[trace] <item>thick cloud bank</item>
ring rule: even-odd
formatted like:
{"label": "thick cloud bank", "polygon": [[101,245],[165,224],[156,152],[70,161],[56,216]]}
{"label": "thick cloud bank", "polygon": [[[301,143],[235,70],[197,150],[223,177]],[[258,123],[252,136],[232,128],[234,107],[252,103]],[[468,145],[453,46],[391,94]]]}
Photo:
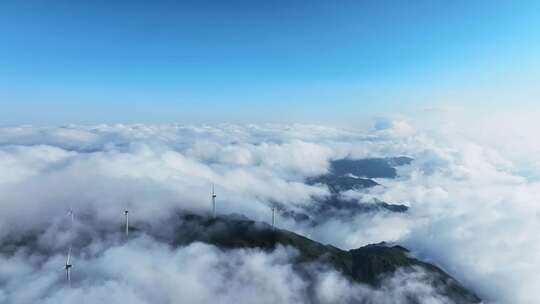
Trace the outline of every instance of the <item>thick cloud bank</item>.
{"label": "thick cloud bank", "polygon": [[[374,130],[360,131],[309,125],[187,126],[110,125],[43,128],[25,126],[0,129],[0,242],[6,244],[37,233],[39,247],[4,248],[0,256],[0,303],[70,303],[82,298],[88,303],[169,303],[179,298],[191,303],[216,302],[212,295],[218,295],[223,303],[293,303],[310,302],[331,303],[361,300],[377,303],[397,303],[413,291],[426,303],[445,303],[429,285],[423,272],[403,271],[389,277],[380,289],[354,284],[330,269],[318,272],[314,290],[291,266],[290,257],[296,253],[291,248],[280,248],[271,253],[254,250],[223,251],[213,246],[196,243],[181,248],[171,248],[149,237],[140,237],[125,243],[114,238],[96,238],[75,251],[72,289],[65,287],[63,267],[67,245],[94,225],[121,229],[123,210],[128,208],[134,226],[166,227],[171,213],[181,209],[205,214],[211,211],[210,186],[215,182],[218,213],[240,213],[256,220],[270,222],[270,206],[277,204],[289,210],[299,210],[330,193],[324,185],[308,185],[305,179],[327,173],[331,159],[406,156],[414,158],[412,164],[399,167],[397,179],[376,179],[382,185],[364,191],[350,190],[345,195],[363,205],[372,198],[409,205],[407,213],[384,212],[361,214],[347,218],[329,218],[313,226],[277,215],[278,226],[348,250],[379,241],[392,241],[405,245],[417,256],[439,265],[490,303],[535,303],[540,282],[540,201],[540,145],[526,130],[537,126],[534,120],[524,120],[520,129],[505,129],[501,118],[475,122],[477,127],[445,116],[442,124],[380,120]],[[73,232],[68,229],[66,210],[74,208],[77,218]]]}

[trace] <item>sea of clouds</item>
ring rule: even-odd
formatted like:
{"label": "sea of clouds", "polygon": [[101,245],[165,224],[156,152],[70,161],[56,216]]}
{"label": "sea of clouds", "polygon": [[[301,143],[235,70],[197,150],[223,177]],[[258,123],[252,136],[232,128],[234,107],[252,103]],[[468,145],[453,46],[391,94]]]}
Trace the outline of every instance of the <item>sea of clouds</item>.
{"label": "sea of clouds", "polygon": [[[32,246],[21,245],[0,254],[0,303],[174,303],[179,298],[188,303],[218,302],[225,303],[331,303],[361,300],[370,303],[398,303],[414,292],[425,303],[448,303],[429,286],[429,279],[421,272],[397,272],[377,290],[350,282],[331,269],[314,270],[316,281],[308,282],[293,270],[290,260],[297,253],[291,248],[279,248],[272,252],[242,249],[225,251],[210,245],[197,243],[174,249],[149,236],[142,235],[126,242],[121,240],[123,210],[129,209],[132,225],[166,229],[172,213],[181,210],[203,213],[211,212],[210,187],[215,183],[219,214],[239,213],[259,221],[270,221],[270,205],[276,201],[293,210],[312,203],[313,198],[329,195],[328,189],[320,185],[306,185],[305,178],[328,173],[330,160],[344,158],[411,156],[415,161],[398,169],[398,179],[377,179],[381,185],[362,194],[352,190],[345,195],[365,201],[365,197],[374,197],[390,203],[402,203],[411,207],[405,214],[388,212],[360,214],[351,219],[331,218],[313,227],[278,215],[277,226],[344,249],[350,249],[382,241],[394,242],[409,248],[414,255],[439,266],[470,288],[488,303],[536,303],[540,278],[540,143],[535,137],[536,116],[530,113],[493,115],[489,117],[470,116],[456,109],[432,109],[415,118],[394,117],[377,120],[373,129],[362,130],[313,125],[113,125],[46,127],[22,126],[0,128],[0,244],[30,236],[38,236]],[[68,243],[74,245],[73,287],[66,287],[63,269]],[[66,212],[71,207],[77,215],[73,229],[69,228]],[[89,239],[77,249],[77,237],[90,234]],[[91,231],[112,229],[108,236]]]}

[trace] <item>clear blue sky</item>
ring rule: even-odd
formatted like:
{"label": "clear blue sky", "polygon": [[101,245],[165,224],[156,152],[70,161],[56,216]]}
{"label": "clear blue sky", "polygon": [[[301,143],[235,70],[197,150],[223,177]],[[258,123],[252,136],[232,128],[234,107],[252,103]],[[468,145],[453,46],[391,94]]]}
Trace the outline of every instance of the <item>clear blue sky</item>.
{"label": "clear blue sky", "polygon": [[178,122],[182,123],[219,122],[312,122],[353,121],[358,117],[402,111],[435,103],[491,103],[501,106],[540,102],[538,91],[540,76],[540,1],[467,1],[380,1],[267,1],[257,0],[235,1],[63,1],[8,1],[0,2],[0,124],[51,124],[117,122]]}

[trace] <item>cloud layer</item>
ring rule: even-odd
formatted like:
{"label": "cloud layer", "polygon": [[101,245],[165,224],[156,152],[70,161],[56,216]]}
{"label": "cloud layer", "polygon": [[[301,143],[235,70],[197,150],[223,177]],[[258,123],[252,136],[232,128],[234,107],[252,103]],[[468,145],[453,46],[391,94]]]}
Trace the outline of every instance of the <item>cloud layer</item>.
{"label": "cloud layer", "polygon": [[[330,194],[324,186],[305,184],[305,178],[328,172],[330,160],[347,157],[358,158],[408,155],[415,159],[413,164],[398,168],[399,178],[377,180],[382,185],[364,193],[353,192],[348,195],[361,201],[373,197],[389,202],[406,203],[410,208],[407,214],[360,214],[346,221],[339,218],[329,218],[315,227],[278,216],[279,226],[346,249],[381,241],[394,241],[405,245],[416,255],[442,267],[491,303],[534,303],[539,280],[540,223],[538,145],[530,142],[531,136],[524,132],[513,137],[500,132],[501,119],[480,121],[478,129],[470,129],[461,114],[458,119],[445,112],[442,123],[411,123],[405,119],[379,121],[374,130],[361,131],[310,125],[187,126],[109,125],[42,128],[28,126],[0,129],[0,242],[38,232],[41,247],[48,249],[40,253],[27,249],[13,254],[2,254],[0,261],[0,302],[15,303],[66,303],[82,296],[92,302],[168,303],[176,297],[199,303],[211,302],[209,295],[218,294],[224,302],[248,303],[265,301],[292,303],[309,301],[310,296],[323,304],[369,297],[378,303],[394,303],[412,291],[436,303],[446,303],[429,286],[421,273],[399,273],[387,280],[388,291],[354,285],[329,269],[317,276],[318,293],[309,296],[307,282],[291,269],[289,260],[294,251],[286,247],[270,253],[253,250],[222,251],[209,245],[195,244],[182,248],[170,248],[150,238],[141,238],[125,243],[97,238],[78,252],[74,278],[77,287],[68,290],[62,284],[65,247],[73,237],[66,228],[66,210],[73,207],[78,217],[75,231],[81,234],[97,223],[105,227],[121,227],[123,209],[129,208],[133,224],[159,227],[176,209],[204,213],[210,210],[210,184],[216,183],[219,213],[240,213],[257,220],[270,221],[270,204],[277,202],[293,210],[312,203],[313,199]],[[125,263],[135,263],[141,267],[131,268]]]}

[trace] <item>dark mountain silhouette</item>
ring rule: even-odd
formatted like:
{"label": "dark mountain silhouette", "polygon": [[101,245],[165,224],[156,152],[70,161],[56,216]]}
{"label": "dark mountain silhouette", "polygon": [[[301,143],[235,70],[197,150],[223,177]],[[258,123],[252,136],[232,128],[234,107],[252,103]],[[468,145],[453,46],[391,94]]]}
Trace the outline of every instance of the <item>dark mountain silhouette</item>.
{"label": "dark mountain silhouette", "polygon": [[[385,243],[370,245],[349,251],[322,244],[300,235],[283,229],[275,229],[268,224],[254,221],[240,215],[230,215],[213,218],[206,215],[179,213],[164,223],[154,227],[148,224],[130,228],[130,239],[142,235],[150,236],[156,241],[166,243],[173,247],[184,246],[197,241],[213,245],[223,250],[255,248],[270,252],[279,246],[293,247],[299,253],[291,259],[292,267],[310,284],[314,284],[316,272],[322,269],[334,269],[353,282],[365,284],[377,289],[390,276],[399,272],[406,274],[421,271],[428,276],[424,283],[431,286],[441,295],[446,297],[455,303],[479,303],[480,299],[474,293],[463,286],[456,280],[434,265],[423,262],[410,256],[407,249],[399,246],[391,246]],[[7,256],[22,252],[43,257],[58,254],[58,249],[43,248],[44,243],[40,242],[37,231],[35,234],[5,239],[1,247],[0,253]],[[99,224],[94,231],[89,230],[79,231],[74,246],[77,252],[97,242],[108,242],[112,245],[125,241],[122,229]],[[407,296],[408,303],[421,303],[414,293]]]}
{"label": "dark mountain silhouette", "polygon": [[[297,249],[299,253],[293,262],[296,270],[302,273],[309,279],[313,263],[319,264],[337,270],[350,280],[359,283],[366,284],[375,288],[379,287],[383,279],[399,270],[409,272],[421,270],[428,274],[430,279],[425,283],[431,285],[436,290],[456,303],[477,303],[481,301],[475,294],[463,286],[456,280],[435,265],[423,262],[410,256],[408,250],[400,246],[391,246],[385,243],[375,244],[348,251],[340,249],[330,245],[325,245],[289,231],[280,229],[274,229],[267,224],[253,221],[242,216],[231,216],[211,218],[193,214],[180,215],[176,229],[177,233],[172,243],[177,246],[191,243],[197,241],[212,244],[224,249],[245,248],[259,248],[265,250],[272,250],[279,246],[289,246]],[[420,303],[412,294],[409,303]]]}

